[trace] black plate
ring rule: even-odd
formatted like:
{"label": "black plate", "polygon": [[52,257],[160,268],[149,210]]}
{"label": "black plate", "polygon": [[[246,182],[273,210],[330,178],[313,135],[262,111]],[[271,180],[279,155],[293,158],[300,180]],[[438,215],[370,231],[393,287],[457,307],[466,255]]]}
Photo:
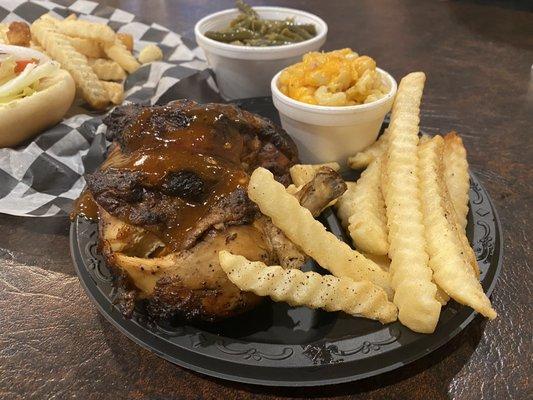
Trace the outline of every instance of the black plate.
{"label": "black plate", "polygon": [[[398,368],[430,353],[448,342],[471,322],[477,313],[452,301],[443,308],[435,334],[427,335],[414,333],[397,322],[384,326],[377,322],[348,316],[342,313],[331,313],[303,308],[293,308],[281,303],[267,302],[248,314],[213,325],[182,325],[156,324],[146,318],[141,310],[136,310],[132,319],[124,319],[113,303],[114,292],[111,275],[97,249],[97,225],[79,217],[71,226],[70,238],[71,252],[76,270],[83,287],[105,317],[122,332],[138,344],[175,364],[209,375],[234,381],[275,386],[311,386],[332,384],[358,380]],[[488,294],[492,292],[501,268],[502,256],[501,228],[496,212],[487,193],[475,176],[471,174],[470,202],[467,235],[475,250],[480,268],[482,285]],[[278,116],[269,97],[236,101],[244,108],[278,121]],[[347,240],[336,217],[329,209],[320,217],[329,229],[343,240]],[[319,269],[316,265],[310,263],[305,269]],[[347,178],[354,179],[358,176],[353,172]]]}

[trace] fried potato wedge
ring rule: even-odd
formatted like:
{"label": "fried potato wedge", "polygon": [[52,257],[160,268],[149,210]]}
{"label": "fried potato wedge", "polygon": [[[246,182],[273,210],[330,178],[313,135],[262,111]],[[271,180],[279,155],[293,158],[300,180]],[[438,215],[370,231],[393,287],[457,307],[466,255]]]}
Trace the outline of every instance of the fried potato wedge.
{"label": "fried potato wedge", "polygon": [[418,170],[418,157],[417,152],[420,104],[425,81],[425,73],[415,72],[407,75],[401,80],[393,106],[389,128],[389,144],[385,154],[385,161],[382,176],[382,183],[386,207],[388,231],[391,284],[395,291],[394,300],[399,310],[399,320],[413,331],[423,333],[432,333],[437,325],[440,313],[441,305],[436,299],[437,286],[432,282],[432,271],[428,264],[429,258],[425,248],[426,244],[422,214]]}
{"label": "fried potato wedge", "polygon": [[385,129],[384,133],[378,138],[378,140],[364,150],[358,153],[351,157],[349,157],[347,162],[349,167],[353,169],[362,169],[366,167],[374,160],[383,154],[386,150],[388,146],[390,135],[389,129]]}
{"label": "fried potato wedge", "polygon": [[31,33],[38,41],[49,55],[60,63],[62,67],[71,74],[84,99],[95,109],[101,109],[106,107],[110,103],[109,95],[94,72],[88,64],[86,57],[74,49],[67,37],[56,30],[57,23],[51,18],[45,15],[34,22],[31,26]]}
{"label": "fried potato wedge", "polygon": [[355,186],[352,186],[353,195],[351,197],[351,201],[353,201],[352,212],[348,220],[348,230],[356,248],[360,249],[361,251],[377,255],[387,255],[389,246],[388,243],[388,236],[386,212],[385,205],[381,189],[381,175],[382,163],[381,157],[374,160],[362,174]]}
{"label": "fried potato wedge", "polygon": [[442,136],[436,136],[430,141],[420,146],[419,152],[420,184],[422,191],[424,221],[428,252],[430,256],[429,265],[433,269],[435,282],[451,297],[458,302],[469,306],[490,319],[494,319],[497,315],[488,298],[485,294],[476,274],[469,262],[469,257],[465,255],[465,247],[466,237],[460,226],[455,219],[455,213],[447,192],[442,159],[445,145]]}
{"label": "fried potato wedge", "polygon": [[320,222],[314,219],[310,211],[300,205],[297,199],[286,191],[283,185],[277,182],[269,170],[262,168],[257,168],[251,176],[248,188],[248,195],[259,207],[262,213],[270,217],[273,223],[284,232],[286,236],[323,267],[329,270],[334,275],[338,277],[348,277],[356,281],[363,281],[367,280],[385,289],[390,294],[388,274],[373,262],[354,250],[347,244],[341,241],[324,227]]}
{"label": "fried potato wedge", "polygon": [[321,275],[315,272],[305,272],[295,269],[284,269],[280,266],[268,266],[261,262],[252,262],[241,256],[232,254],[226,251],[220,251],[219,256],[220,264],[230,280],[243,291],[250,291],[261,296],[268,296],[278,302],[285,302],[292,306],[305,306],[315,309],[320,308],[330,311],[343,311],[349,314],[377,320],[383,323],[387,323],[397,320],[397,310],[395,305],[389,301],[384,291],[367,281],[357,282],[345,277],[340,278],[330,275]]}
{"label": "fried potato wedge", "polygon": [[451,132],[444,136],[444,153],[443,157],[444,163],[445,182],[456,213],[458,221],[463,230],[466,229],[469,204],[469,189],[470,185],[466,150],[460,137],[456,132]]}

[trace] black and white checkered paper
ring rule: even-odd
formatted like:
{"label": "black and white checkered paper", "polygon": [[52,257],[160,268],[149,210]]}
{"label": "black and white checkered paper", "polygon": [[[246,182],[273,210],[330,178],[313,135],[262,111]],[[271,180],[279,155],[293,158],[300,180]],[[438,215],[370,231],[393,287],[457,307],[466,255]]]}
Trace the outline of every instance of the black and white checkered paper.
{"label": "black and white checkered paper", "polygon": [[[85,184],[83,174],[90,172],[103,161],[107,145],[104,136],[105,127],[100,123],[104,115],[90,110],[82,104],[77,104],[61,123],[41,134],[29,142],[15,149],[0,149],[0,213],[24,216],[54,216],[68,213],[72,206],[73,199],[77,198]],[[81,19],[105,23],[118,32],[131,33],[135,39],[134,53],[150,43],[156,43],[164,52],[164,61],[145,65],[133,74],[129,75],[125,83],[126,101],[154,104],[161,99],[170,98],[169,94],[179,81],[205,68],[206,64],[200,50],[177,34],[160,25],[142,23],[135,14],[101,5],[96,2],[79,0],[66,7],[50,1],[0,0],[0,22],[25,21],[30,23],[43,14],[48,13],[63,18],[74,12]]]}

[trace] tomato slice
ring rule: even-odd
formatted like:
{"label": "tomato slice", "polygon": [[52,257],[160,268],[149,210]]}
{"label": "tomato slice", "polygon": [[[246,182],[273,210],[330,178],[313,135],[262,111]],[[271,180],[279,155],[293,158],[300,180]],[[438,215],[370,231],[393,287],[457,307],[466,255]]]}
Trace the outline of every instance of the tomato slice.
{"label": "tomato slice", "polygon": [[27,60],[20,60],[16,61],[15,72],[17,74],[21,72],[25,69],[27,65],[31,63],[35,63],[35,61],[34,59],[31,59]]}

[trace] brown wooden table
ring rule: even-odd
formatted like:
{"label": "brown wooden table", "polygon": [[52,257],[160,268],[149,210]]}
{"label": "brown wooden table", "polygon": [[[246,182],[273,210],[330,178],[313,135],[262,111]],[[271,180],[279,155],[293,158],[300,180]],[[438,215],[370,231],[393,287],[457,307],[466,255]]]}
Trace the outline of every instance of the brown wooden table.
{"label": "brown wooden table", "polygon": [[[69,222],[64,218],[29,219],[0,215],[0,398],[5,399],[245,399],[331,397],[379,399],[524,399],[533,397],[529,376],[533,375],[532,362],[531,252],[533,135],[533,14],[527,2],[498,2],[492,5],[481,5],[477,2],[416,1],[408,2],[317,0],[277,0],[271,3],[312,11],[327,21],[330,29],[325,49],[349,47],[374,57],[380,65],[398,78],[412,70],[424,70],[428,77],[422,109],[422,126],[430,133],[443,133],[453,129],[461,133],[468,149],[471,167],[489,191],[501,217],[504,234],[504,269],[492,298],[500,318],[489,323],[477,318],[459,337],[429,357],[395,372],[358,383],[321,388],[277,389],[230,383],[202,376],[177,367],[140,348],[116,330],[100,316],[79,285],[69,256],[68,234]],[[170,1],[103,1],[129,11],[191,37],[194,22],[206,14],[230,7],[233,1],[188,0]],[[267,0],[255,1],[251,4],[268,4]]]}

